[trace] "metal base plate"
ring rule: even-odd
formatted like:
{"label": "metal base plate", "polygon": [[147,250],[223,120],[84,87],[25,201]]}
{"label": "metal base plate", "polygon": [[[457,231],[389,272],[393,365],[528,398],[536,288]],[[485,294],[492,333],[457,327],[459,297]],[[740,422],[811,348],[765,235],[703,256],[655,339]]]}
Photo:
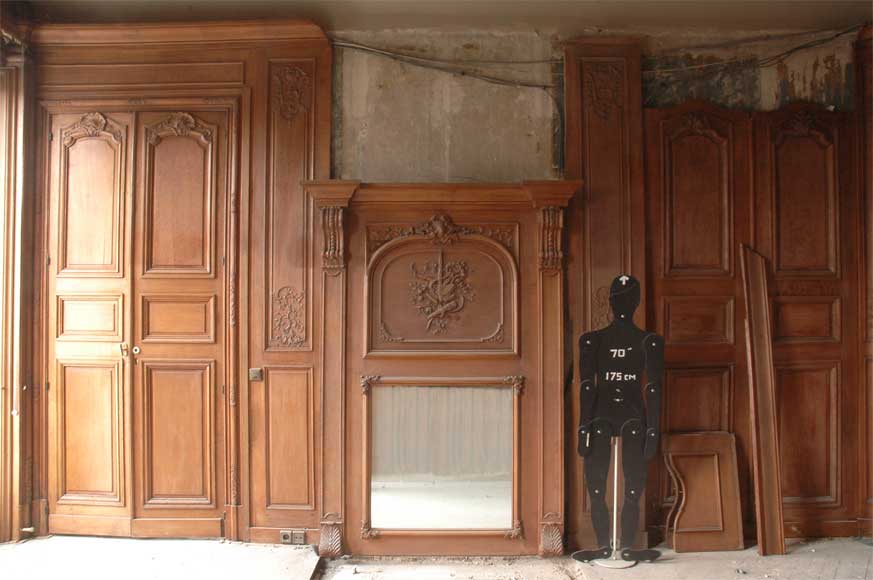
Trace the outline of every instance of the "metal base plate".
{"label": "metal base plate", "polygon": [[617,569],[623,569],[635,566],[639,562],[635,561],[628,561],[621,559],[611,559],[604,559],[592,560],[590,564],[606,568]]}

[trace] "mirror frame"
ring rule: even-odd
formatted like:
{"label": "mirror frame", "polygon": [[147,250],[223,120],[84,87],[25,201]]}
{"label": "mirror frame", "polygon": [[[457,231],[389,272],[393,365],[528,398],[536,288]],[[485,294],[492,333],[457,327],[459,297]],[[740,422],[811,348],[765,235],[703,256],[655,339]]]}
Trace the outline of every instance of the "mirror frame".
{"label": "mirror frame", "polygon": [[[525,377],[521,375],[498,377],[385,377],[374,375],[361,376],[361,384],[363,401],[362,442],[363,455],[362,460],[363,473],[362,486],[362,510],[363,518],[361,530],[361,539],[370,540],[385,536],[454,536],[458,535],[479,536],[499,536],[508,539],[523,539],[523,523],[521,519],[521,511],[519,487],[520,479],[520,432],[521,406],[520,401],[525,385]],[[512,468],[512,527],[497,529],[445,528],[434,529],[420,528],[371,528],[372,434],[372,405],[371,388],[392,388],[394,387],[492,387],[513,389],[512,431],[513,435]]]}

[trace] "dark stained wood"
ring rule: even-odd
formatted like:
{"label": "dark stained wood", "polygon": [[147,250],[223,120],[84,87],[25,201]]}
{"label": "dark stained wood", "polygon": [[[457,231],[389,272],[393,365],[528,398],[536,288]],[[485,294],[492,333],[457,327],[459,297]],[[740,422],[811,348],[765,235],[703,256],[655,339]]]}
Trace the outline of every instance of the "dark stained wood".
{"label": "dark stained wood", "polygon": [[[647,177],[647,242],[650,282],[648,290],[649,319],[657,331],[666,337],[665,361],[667,366],[662,430],[666,433],[697,431],[730,431],[736,433],[740,485],[744,518],[751,525],[755,519],[749,494],[750,450],[743,302],[736,244],[750,240],[751,190],[751,119],[747,113],[729,111],[704,102],[692,101],[676,107],[645,110]],[[664,521],[666,507],[672,504],[670,480],[658,464],[652,470],[650,525],[659,526]]]}
{"label": "dark stained wood", "polygon": [[855,47],[855,71],[856,101],[855,118],[859,131],[860,149],[861,189],[863,197],[863,239],[865,259],[862,263],[863,283],[860,312],[865,314],[859,318],[861,342],[862,378],[863,389],[862,398],[866,403],[859,406],[862,444],[858,448],[861,464],[859,485],[858,510],[861,535],[873,536],[873,451],[873,27],[869,24],[860,31]]}
{"label": "dark stained wood", "polygon": [[768,260],[773,321],[773,348],[786,536],[856,535],[860,487],[856,485],[861,437],[858,409],[862,406],[859,319],[862,208],[858,185],[858,125],[849,114],[829,112],[816,105],[794,104],[772,113],[755,113],[755,179],[754,248]]}
{"label": "dark stained wood", "polygon": [[[608,287],[614,277],[622,273],[634,274],[646,288],[647,275],[645,257],[646,228],[643,162],[640,46],[638,38],[584,37],[565,43],[565,168],[567,177],[584,179],[584,187],[571,203],[567,218],[568,240],[567,312],[572,325],[564,346],[568,349],[582,333],[605,326],[609,322]],[[568,446],[565,450],[569,506],[568,535],[570,547],[593,546],[594,538],[584,485],[582,462],[575,452],[575,429],[578,424],[578,376],[574,375],[575,388],[567,388],[569,414],[566,422]],[[646,327],[646,297],[644,293],[636,321],[639,326]],[[578,354],[572,348],[565,358],[578,368]],[[644,529],[640,536],[641,543],[647,543]],[[645,519],[646,505],[641,507],[641,517]]]}
{"label": "dark stained wood", "polygon": [[777,555],[786,553],[783,525],[781,449],[778,421],[785,422],[785,417],[777,418],[777,400],[767,282],[767,264],[762,256],[747,246],[741,245],[741,267],[746,307],[746,329],[750,403],[752,426],[752,450],[753,484],[757,522],[758,551],[762,555]]}
{"label": "dark stained wood", "polygon": [[744,546],[736,452],[735,435],[725,431],[705,432],[667,435],[664,440],[663,453],[673,484],[676,501],[667,520],[668,538],[675,552],[691,552],[729,550],[741,550]]}

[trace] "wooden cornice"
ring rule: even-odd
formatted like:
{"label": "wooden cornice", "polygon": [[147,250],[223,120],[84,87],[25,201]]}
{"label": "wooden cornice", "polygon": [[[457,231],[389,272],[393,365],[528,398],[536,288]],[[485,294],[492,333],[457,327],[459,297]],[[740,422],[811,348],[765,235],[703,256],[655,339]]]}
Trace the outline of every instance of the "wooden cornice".
{"label": "wooden cornice", "polygon": [[306,181],[302,182],[304,189],[313,199],[317,207],[348,207],[350,201],[361,184],[360,182],[348,180],[321,180],[319,181]]}
{"label": "wooden cornice", "polygon": [[35,45],[101,45],[196,44],[298,40],[328,40],[324,32],[316,23],[305,20],[245,20],[233,21],[152,23],[96,24],[48,24],[34,26],[30,41]]}

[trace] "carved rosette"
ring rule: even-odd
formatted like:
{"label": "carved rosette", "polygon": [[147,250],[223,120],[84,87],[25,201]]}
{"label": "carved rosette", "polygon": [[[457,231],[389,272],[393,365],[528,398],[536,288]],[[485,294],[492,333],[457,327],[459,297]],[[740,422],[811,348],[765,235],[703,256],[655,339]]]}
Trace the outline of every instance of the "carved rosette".
{"label": "carved rosette", "polygon": [[505,533],[504,537],[507,539],[524,539],[523,523],[519,520],[515,520],[512,528]]}
{"label": "carved rosette", "polygon": [[512,386],[513,389],[516,395],[522,395],[524,390],[525,384],[525,377],[522,375],[515,375],[513,376],[508,376],[504,378],[504,383]]}
{"label": "carved rosette", "polygon": [[345,268],[344,251],[344,241],[343,220],[344,208],[337,206],[328,206],[321,208],[323,239],[322,266],[327,271],[337,273]]}
{"label": "carved rosette", "polygon": [[583,76],[583,97],[586,107],[601,119],[609,119],[614,112],[623,109],[624,87],[624,69],[620,64],[610,63],[593,63],[585,65]]}
{"label": "carved rosette", "polygon": [[318,553],[320,557],[329,558],[335,558],[343,555],[342,538],[342,522],[335,520],[321,521],[318,549]]}
{"label": "carved rosette", "polygon": [[181,112],[175,112],[160,122],[146,129],[147,140],[150,145],[154,146],[160,143],[163,138],[169,136],[174,136],[185,137],[194,136],[198,137],[207,143],[211,143],[213,138],[213,129],[189,113]]}
{"label": "carved rosette", "polygon": [[269,345],[284,347],[301,347],[306,340],[304,294],[286,285],[273,295],[272,304],[271,339]]}
{"label": "carved rosette", "polygon": [[560,526],[555,523],[547,523],[542,525],[541,530],[539,547],[538,551],[539,555],[544,557],[559,556],[563,555],[563,535]]}
{"label": "carved rosette", "polygon": [[308,111],[310,106],[311,79],[307,73],[299,67],[288,65],[280,68],[273,74],[273,89],[274,105],[282,117],[289,123],[293,121],[300,112]]}
{"label": "carved rosette", "polygon": [[380,380],[382,376],[376,375],[361,375],[361,383],[362,393],[365,394],[369,393],[372,385]]}
{"label": "carved rosette", "polygon": [[378,530],[372,529],[369,520],[363,520],[361,528],[361,538],[366,540],[378,538],[380,534]]}
{"label": "carved rosette", "polygon": [[459,240],[460,236],[479,235],[490,238],[503,246],[512,253],[514,248],[515,228],[513,224],[503,224],[472,226],[455,224],[451,217],[445,214],[436,214],[426,222],[409,226],[390,225],[370,228],[368,232],[368,248],[371,253],[389,241],[414,236],[423,237],[429,240],[435,245],[450,245]]}
{"label": "carved rosette", "polygon": [[116,143],[121,144],[123,139],[122,134],[122,127],[116,124],[98,112],[91,112],[84,115],[75,123],[71,126],[64,129],[62,142],[65,147],[69,147],[79,139],[85,137],[95,137],[108,136]]}
{"label": "carved rosette", "polygon": [[556,206],[546,206],[541,209],[541,235],[540,258],[540,270],[553,271],[561,270],[563,264],[562,234],[563,226],[563,208]]}

